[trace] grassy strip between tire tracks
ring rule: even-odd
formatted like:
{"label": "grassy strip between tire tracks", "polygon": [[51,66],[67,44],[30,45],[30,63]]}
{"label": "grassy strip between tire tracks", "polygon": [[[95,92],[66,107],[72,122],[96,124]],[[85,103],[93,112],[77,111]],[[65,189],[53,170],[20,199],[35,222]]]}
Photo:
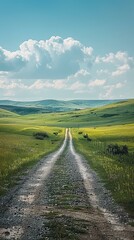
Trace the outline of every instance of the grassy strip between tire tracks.
{"label": "grassy strip between tire tracks", "polygon": [[87,234],[89,226],[89,222],[83,219],[76,218],[72,216],[67,216],[67,211],[75,215],[75,212],[79,211],[80,212],[92,213],[92,209],[88,201],[87,194],[76,163],[73,161],[73,157],[69,153],[68,148],[68,144],[62,155],[56,162],[44,185],[44,194],[43,198],[48,208],[53,209],[53,210],[45,214],[44,215],[45,219],[44,220],[45,231],[43,240],[46,239],[68,239],[73,240],[82,239],[81,236]]}

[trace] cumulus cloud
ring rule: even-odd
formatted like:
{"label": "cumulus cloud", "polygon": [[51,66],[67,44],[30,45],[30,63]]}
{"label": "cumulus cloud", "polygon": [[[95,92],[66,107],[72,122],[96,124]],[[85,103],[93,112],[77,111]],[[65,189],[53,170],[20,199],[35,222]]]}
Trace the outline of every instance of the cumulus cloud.
{"label": "cumulus cloud", "polygon": [[[87,79],[91,74],[91,66],[100,64],[104,64],[111,63],[114,69],[111,73],[111,76],[115,77],[123,74],[130,69],[133,65],[134,61],[132,57],[128,56],[128,53],[119,51],[116,53],[109,53],[102,57],[98,56],[95,58],[93,55],[93,48],[89,46],[88,47],[84,46],[81,42],[70,37],[65,39],[58,36],[53,36],[47,40],[42,40],[38,41],[30,39],[26,41],[21,44],[18,50],[12,52],[7,50],[0,47],[0,73],[7,73],[9,78],[16,79],[63,79],[67,78],[80,80],[81,77]],[[96,72],[106,74],[110,72],[103,65],[100,71],[98,68]]]}
{"label": "cumulus cloud", "polygon": [[[64,91],[69,94],[83,93],[84,98],[87,93],[87,99],[89,93],[98,96],[98,92],[105,92],[106,96],[109,96],[115,90],[121,89],[127,76],[129,76],[129,81],[133,82],[133,73],[134,61],[133,57],[129,56],[127,52],[119,51],[115,53],[109,53],[104,56],[95,56],[92,47],[83,45],[81,42],[70,37],[65,39],[58,36],[54,36],[47,40],[42,40],[38,41],[30,39],[22,43],[16,51],[9,51],[0,47],[0,91],[4,92],[5,96],[9,96],[13,94],[25,93],[28,97],[33,94],[31,93],[37,92],[42,94],[41,98],[44,98],[44,93],[59,92],[64,96]],[[117,82],[120,77],[122,83]]]}
{"label": "cumulus cloud", "polygon": [[11,72],[15,71],[19,71],[19,69],[24,67],[26,63],[25,59],[20,55],[19,51],[13,52],[8,51],[4,49],[1,46],[0,49],[0,71]]}
{"label": "cumulus cloud", "polygon": [[61,37],[54,37],[54,36],[47,40],[36,41],[31,39],[22,43],[17,51],[13,52],[8,51],[4,49],[0,48],[0,71],[6,71],[10,72],[13,78],[32,78],[36,79],[39,78],[52,79],[56,79],[65,78],[81,70],[82,65],[86,70],[91,64],[91,56],[93,51],[93,47],[86,47],[78,41],[71,38],[62,39]]}

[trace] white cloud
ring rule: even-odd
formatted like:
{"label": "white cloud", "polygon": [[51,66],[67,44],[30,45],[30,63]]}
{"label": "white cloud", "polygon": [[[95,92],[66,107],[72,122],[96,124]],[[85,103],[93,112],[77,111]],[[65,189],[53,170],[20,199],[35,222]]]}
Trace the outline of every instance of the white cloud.
{"label": "white cloud", "polygon": [[66,83],[67,81],[69,85],[69,82],[71,84],[77,81],[78,83],[78,81],[81,82],[88,83],[88,82],[91,77],[91,73],[89,72],[90,71],[82,68],[81,69],[74,74],[73,74],[66,78]]}
{"label": "white cloud", "polygon": [[97,74],[101,75],[102,74],[108,74],[109,73],[107,69],[99,69],[98,71],[97,69]]}
{"label": "white cloud", "polygon": [[115,83],[115,87],[116,89],[121,88],[125,86],[125,83],[120,83],[120,82],[116,84]]}
{"label": "white cloud", "polygon": [[86,84],[82,83],[78,81],[74,83],[68,88],[71,90],[76,90],[74,91],[79,90],[81,91],[85,86],[86,88]]}
{"label": "white cloud", "polygon": [[[132,69],[133,69],[134,65],[134,58],[129,56],[127,52],[123,52],[119,51],[116,53],[112,53],[106,54],[106,55],[102,57],[98,56],[96,57],[95,62],[97,66],[101,66],[101,69],[97,70],[97,73],[100,74],[107,74],[107,75],[108,79],[110,76],[113,77],[117,77],[124,74]],[[106,68],[107,65],[107,69]],[[107,70],[107,73],[106,72]]]}
{"label": "white cloud", "polygon": [[95,60],[96,63],[102,63],[100,62],[107,63],[114,63],[118,61],[123,63],[127,63],[133,61],[133,58],[128,56],[127,52],[123,52],[119,51],[118,52],[114,54],[115,53],[111,53],[107,54],[103,57],[97,56]]}
{"label": "white cloud", "polygon": [[35,81],[32,85],[27,87],[29,89],[33,89],[40,90],[38,89],[48,88],[61,89],[66,88],[67,84],[66,86],[65,80],[61,80],[62,79],[58,80],[51,80],[53,81],[46,80],[48,81],[39,80]]}
{"label": "white cloud", "polygon": [[30,87],[29,85],[29,89],[37,89],[37,90],[41,89],[45,87],[51,87],[52,86],[51,83],[47,82],[44,83],[42,80],[39,80],[35,81]]}
{"label": "white cloud", "polygon": [[24,89],[25,88],[26,90],[27,86],[25,85],[19,80],[15,81],[17,80],[10,80],[0,79],[0,88],[3,89],[14,89],[19,88]]}
{"label": "white cloud", "polygon": [[[38,41],[30,39],[22,43],[17,51],[9,51],[0,47],[0,94],[6,94],[9,96],[15,93],[18,97],[20,93],[27,95],[29,98],[37,92],[40,98],[44,98],[44,93],[52,95],[51,98],[54,97],[53,93],[57,91],[57,99],[59,91],[64,98],[64,92],[69,95],[76,93],[83,93],[83,97],[87,96],[90,90],[90,97],[93,93],[93,98],[97,98],[100,93],[105,91],[106,96],[110,96],[114,90],[119,90],[123,87],[125,78],[129,80],[131,87],[133,83],[134,59],[130,57],[127,52],[119,51],[115,53],[109,53],[104,56],[95,56],[92,47],[83,45],[81,42],[70,37],[65,39],[58,36],[54,36],[47,40],[42,40]],[[116,83],[119,78],[123,82]]]}
{"label": "white cloud", "polygon": [[0,71],[8,71],[11,75],[11,77],[16,78],[32,78],[36,79],[40,78],[45,79],[59,79],[65,78],[81,70],[81,66],[86,69],[91,63],[91,57],[93,49],[90,47],[86,47],[78,41],[71,38],[62,39],[61,37],[54,37],[54,36],[47,40],[36,41],[31,39],[22,43],[18,51],[12,52],[8,51],[0,47]]}
{"label": "white cloud", "polygon": [[89,56],[91,56],[93,52],[93,48],[91,47],[84,47],[83,52]]}
{"label": "white cloud", "polygon": [[128,64],[124,64],[124,65],[118,67],[116,71],[112,72],[112,76],[115,77],[121,75],[125,73],[129,70],[130,70],[130,66]]}
{"label": "white cloud", "polygon": [[112,98],[113,97],[112,94],[114,90],[122,88],[126,85],[126,82],[120,83],[122,82],[117,82],[119,83],[104,86],[104,88],[106,91],[104,95],[102,96],[105,98]]}
{"label": "white cloud", "polygon": [[31,85],[23,84],[21,80],[4,80],[0,79],[0,88],[3,89],[9,90],[14,89],[20,89],[35,90],[39,90],[45,88],[62,89],[67,87],[66,81],[64,80],[58,79],[60,80],[54,80],[48,81],[50,80],[44,80],[44,81],[39,79],[37,80],[33,83]]}
{"label": "white cloud", "polygon": [[107,89],[111,88],[116,89],[124,87],[126,83],[124,81],[123,83],[119,82],[118,83],[110,85],[103,86],[105,87],[103,88]]}
{"label": "white cloud", "polygon": [[106,80],[105,79],[99,80],[101,79],[96,79],[96,80],[89,82],[88,86],[90,87],[94,87],[103,86],[106,82]]}
{"label": "white cloud", "polygon": [[19,52],[20,51],[12,52],[6,50],[1,47],[0,48],[0,71],[11,72],[15,71],[19,71],[19,69],[24,67],[26,63],[26,62],[20,54]]}
{"label": "white cloud", "polygon": [[[76,77],[88,76],[91,74],[87,71],[88,70],[83,69],[79,70],[79,71],[75,73],[73,77],[78,78]],[[71,75],[71,77],[72,77],[72,76]]]}
{"label": "white cloud", "polygon": [[125,52],[118,51],[115,55],[115,59],[116,59],[124,63],[127,63],[133,61],[133,58],[128,56],[129,55]]}
{"label": "white cloud", "polygon": [[65,80],[54,80],[53,83],[54,88],[57,89],[64,89],[68,86],[67,85]]}
{"label": "white cloud", "polygon": [[112,63],[114,60],[114,54],[112,53],[111,53],[107,54],[107,55],[103,57],[97,56],[95,60],[96,63],[104,62],[105,63]]}

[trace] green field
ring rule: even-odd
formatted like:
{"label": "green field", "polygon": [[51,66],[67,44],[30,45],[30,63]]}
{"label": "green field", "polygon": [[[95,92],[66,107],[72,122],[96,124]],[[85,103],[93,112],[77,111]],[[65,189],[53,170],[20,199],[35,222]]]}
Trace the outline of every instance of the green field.
{"label": "green field", "polygon": [[32,125],[51,126],[57,126],[65,128],[66,127],[72,127],[77,128],[81,127],[104,126],[117,125],[121,124],[132,123],[134,118],[134,100],[132,99],[133,100],[124,101],[106,105],[106,106],[101,107],[97,108],[93,108],[81,110],[72,111],[72,112],[51,113],[33,114],[25,115],[21,116],[14,113],[8,112],[10,111],[2,110],[0,112],[0,123],[7,123],[10,121],[13,125],[14,121],[14,117],[16,123],[21,123],[26,124],[31,121]]}
{"label": "green field", "polygon": [[4,100],[0,100],[0,108],[5,109],[12,112],[22,115],[42,113],[59,112],[72,111],[76,109],[82,109],[92,107],[97,107],[106,105],[109,103],[117,102],[117,100],[68,100],[68,101],[49,99],[45,99],[47,100],[23,102],[17,101]]}
{"label": "green field", "polygon": [[[131,217],[134,217],[134,187],[133,189],[134,183],[134,124],[128,124],[124,125],[120,125],[104,127],[93,128],[89,128],[73,129],[72,132],[75,146],[78,152],[79,152],[85,156],[87,160],[90,165],[101,177],[107,188],[111,191],[113,196],[115,200],[125,208],[129,213]],[[107,146],[112,143],[113,144],[118,144],[118,146],[127,145],[129,153],[128,155],[113,155],[106,152]],[[86,133],[91,140],[90,142],[84,137]]]}
{"label": "green field", "polygon": [[[24,122],[30,120],[35,124],[39,123],[38,124],[51,126],[68,127],[72,127],[76,128],[83,127],[89,127],[117,125],[121,124],[132,123],[134,118],[134,100],[127,100],[129,101],[125,101],[117,103],[111,104],[101,107],[97,108],[93,108],[68,112],[57,113],[43,114],[34,114],[25,116],[18,118],[17,121],[21,118],[21,122],[23,120]],[[6,119],[3,120],[6,121]]]}
{"label": "green field", "polygon": [[[27,125],[15,123],[15,118],[14,120],[14,124],[10,123],[10,117],[7,124],[0,124],[0,194],[2,194],[8,190],[8,188],[14,184],[24,172],[26,169],[34,164],[45,155],[55,150],[60,146],[63,139],[64,133],[64,129],[61,129],[52,127],[52,128],[44,126],[33,126],[31,121]],[[43,140],[37,139],[32,135],[38,132],[47,132],[49,137]]]}
{"label": "green field", "polygon": [[[53,151],[58,148],[63,140],[65,128],[70,127],[72,132],[76,149],[85,156],[90,165],[98,172],[106,186],[111,191],[114,198],[117,202],[124,206],[131,216],[134,216],[133,201],[134,203],[134,192],[133,188],[134,184],[134,100],[129,100],[111,104],[101,107],[74,111],[70,112],[37,114],[19,115],[9,111],[4,110],[0,110],[0,192],[1,194],[8,190],[8,188],[14,184],[27,167],[32,165],[43,156]],[[112,155],[107,152],[107,146],[112,143],[120,146],[125,145],[128,147],[128,155]],[[36,139],[33,134],[40,131],[48,133],[49,137],[42,140]],[[84,134],[87,134],[91,141],[84,138]],[[57,131],[57,135],[53,134]]]}

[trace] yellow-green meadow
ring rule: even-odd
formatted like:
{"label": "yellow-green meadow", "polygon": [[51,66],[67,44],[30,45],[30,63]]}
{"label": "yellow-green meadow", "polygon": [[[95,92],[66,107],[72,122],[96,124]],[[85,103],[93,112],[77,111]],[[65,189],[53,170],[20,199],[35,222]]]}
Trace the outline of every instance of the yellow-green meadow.
{"label": "yellow-green meadow", "polygon": [[[21,115],[2,109],[0,111],[0,193],[2,194],[8,190],[17,180],[26,171],[27,167],[33,166],[39,159],[51,152],[56,150],[61,144],[64,138],[65,128],[70,127],[73,137],[74,144],[77,151],[84,155],[87,161],[94,170],[98,173],[105,185],[111,192],[115,200],[123,206],[124,206],[131,216],[134,215],[133,205],[134,197],[134,127],[133,119],[134,113],[134,100],[127,100],[120,102],[107,105],[102,107],[79,110],[70,112],[49,113]],[[127,154],[110,154],[108,151],[108,146],[112,144],[121,149],[124,145],[127,150]]]}
{"label": "yellow-green meadow", "polygon": [[[76,148],[80,153],[84,155],[88,162],[91,166],[101,177],[103,181],[107,188],[111,191],[114,198],[118,203],[125,207],[132,217],[134,213],[133,205],[134,199],[134,187],[133,189],[134,183],[134,124],[127,124],[125,125],[119,125],[106,127],[88,128],[72,129],[73,138],[74,140],[74,144]],[[107,146],[110,144],[117,144],[120,146],[125,145],[128,147],[129,155],[115,155],[107,153]],[[87,134],[90,141],[86,138],[85,139],[85,134]]]}
{"label": "yellow-green meadow", "polygon": [[[4,193],[8,188],[8,187],[16,182],[16,180],[24,171],[28,166],[31,166],[44,156],[51,152],[55,150],[60,146],[64,136],[64,129],[45,127],[47,126],[35,126],[30,125],[16,124],[10,124],[10,122],[7,124],[1,124],[0,127],[0,193]],[[34,137],[34,133],[46,132],[49,136],[43,140],[37,139]]]}

